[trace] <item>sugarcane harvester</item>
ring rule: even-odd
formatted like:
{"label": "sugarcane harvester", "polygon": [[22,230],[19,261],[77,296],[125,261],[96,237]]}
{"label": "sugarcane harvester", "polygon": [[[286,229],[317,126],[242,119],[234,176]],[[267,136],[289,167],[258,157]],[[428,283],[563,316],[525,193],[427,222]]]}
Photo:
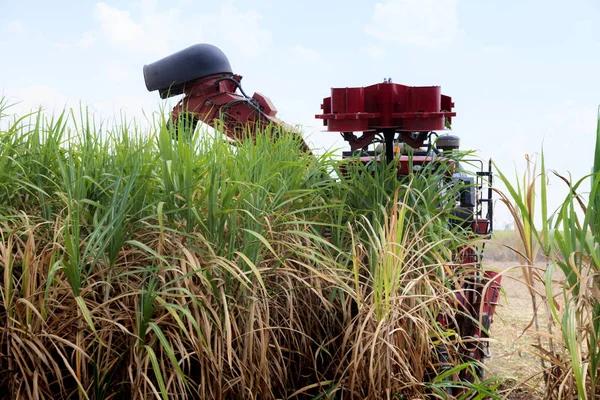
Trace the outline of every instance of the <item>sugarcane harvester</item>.
{"label": "sugarcane harvester", "polygon": [[[459,138],[453,134],[438,135],[456,115],[451,97],[442,94],[439,86],[407,86],[394,83],[391,78],[367,87],[332,88],[330,96],[323,99],[320,113],[315,117],[322,120],[327,132],[338,132],[350,146],[350,151],[343,152],[343,157],[358,160],[363,163],[376,162],[398,163],[398,175],[408,175],[433,162],[453,162],[451,153],[459,148]],[[248,96],[241,86],[242,76],[234,74],[228,59],[220,49],[209,44],[197,44],[143,67],[145,83],[149,91],[158,91],[161,98],[184,95],[171,112],[171,123],[178,124],[183,120],[191,123],[192,129],[200,120],[228,137],[233,142],[249,139],[247,135],[275,127],[278,133],[292,135],[298,140],[303,151],[311,152],[300,133],[276,117],[277,110],[269,98],[259,93]],[[457,263],[473,266],[474,273],[457,292],[457,308],[464,317],[455,319],[465,346],[466,357],[481,362],[489,353],[489,343],[486,339],[499,295],[501,275],[481,269],[482,247],[468,246],[457,254]],[[452,179],[464,189],[459,190],[458,208],[463,224],[478,237],[490,237],[493,228],[492,177],[491,162],[487,167],[480,161],[480,169],[473,177],[457,173]],[[398,150],[403,146],[409,146],[412,150],[410,155]],[[442,315],[439,323],[451,325]],[[370,151],[369,146],[379,144]]]}

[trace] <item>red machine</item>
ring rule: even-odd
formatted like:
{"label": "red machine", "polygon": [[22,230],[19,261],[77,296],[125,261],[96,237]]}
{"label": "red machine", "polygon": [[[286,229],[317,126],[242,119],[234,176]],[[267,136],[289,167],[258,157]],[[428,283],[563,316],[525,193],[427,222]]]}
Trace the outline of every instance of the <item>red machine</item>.
{"label": "red machine", "polygon": [[[459,138],[453,135],[438,136],[434,131],[443,131],[455,115],[453,99],[442,94],[439,86],[414,87],[397,84],[386,78],[384,82],[365,87],[331,89],[331,96],[324,99],[321,108],[323,113],[318,116],[330,132],[339,132],[352,150],[343,153],[344,157],[352,157],[363,162],[382,161],[381,155],[385,150],[385,161],[389,163],[397,160],[399,175],[407,175],[409,164],[415,170],[431,162],[452,162],[451,151],[459,148]],[[241,88],[241,76],[233,73],[227,58],[221,50],[209,44],[198,44],[143,67],[146,86],[149,91],[158,90],[162,98],[183,94],[182,98],[172,111],[172,121],[176,122],[183,117],[195,124],[201,121],[219,130],[232,140],[244,140],[247,134],[273,126],[298,138],[304,150],[310,151],[300,134],[276,117],[277,110],[268,98],[256,92],[251,98]],[[460,289],[456,306],[466,317],[458,319],[458,329],[466,345],[465,356],[480,362],[489,354],[489,344],[485,341],[499,295],[501,276],[489,271],[483,272],[481,268],[482,248],[468,247],[459,252],[457,263],[473,266],[473,272]],[[481,168],[474,178],[458,172],[451,178],[461,186],[458,210],[463,224],[472,229],[474,235],[486,237],[492,233],[492,181],[491,162],[486,170],[480,160]],[[395,157],[395,152],[402,151],[401,146],[412,147],[410,163],[408,154]],[[379,143],[384,151],[369,150],[369,146]],[[450,323],[440,316],[440,322],[450,327]]]}
{"label": "red machine", "polygon": [[[315,118],[323,119],[328,131],[342,132],[344,139],[349,142],[352,151],[365,148],[376,140],[378,134],[383,136],[388,162],[393,158],[394,140],[397,134],[400,140],[414,148],[420,148],[430,132],[444,130],[446,121],[450,122],[455,113],[450,111],[454,105],[449,97],[441,94],[441,87],[411,87],[393,83],[391,79],[379,84],[356,88],[331,88],[331,96],[324,99],[322,106],[323,113]],[[356,137],[353,132],[363,132],[362,137]]]}
{"label": "red machine", "polygon": [[263,130],[272,124],[298,137],[305,151],[310,151],[300,134],[293,131],[292,127],[284,123],[276,117],[277,111],[270,99],[258,93],[250,97],[241,89],[241,75],[233,74],[228,60],[224,53],[216,47],[208,44],[197,44],[149,65],[145,65],[143,69],[146,86],[149,91],[158,90],[162,99],[181,94],[185,95],[172,111],[172,121],[176,122],[179,118],[190,118],[193,124],[201,121],[220,130],[232,140],[244,140],[243,133]]}

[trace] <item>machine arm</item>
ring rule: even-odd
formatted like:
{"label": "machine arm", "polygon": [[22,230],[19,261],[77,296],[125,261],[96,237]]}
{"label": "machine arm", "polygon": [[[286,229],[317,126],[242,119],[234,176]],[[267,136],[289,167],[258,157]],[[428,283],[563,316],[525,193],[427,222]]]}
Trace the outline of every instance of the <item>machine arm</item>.
{"label": "machine arm", "polygon": [[300,133],[276,117],[277,111],[270,99],[257,92],[251,97],[244,92],[241,86],[241,76],[233,73],[228,60],[221,50],[209,44],[197,44],[144,67],[144,75],[146,86],[149,91],[158,90],[162,99],[184,93],[184,96],[174,108],[170,119],[175,123],[181,118],[191,118],[193,123],[201,121],[220,131],[232,140],[244,140],[255,135],[259,131],[272,127],[279,133],[292,134],[299,140],[303,151],[310,152]]}

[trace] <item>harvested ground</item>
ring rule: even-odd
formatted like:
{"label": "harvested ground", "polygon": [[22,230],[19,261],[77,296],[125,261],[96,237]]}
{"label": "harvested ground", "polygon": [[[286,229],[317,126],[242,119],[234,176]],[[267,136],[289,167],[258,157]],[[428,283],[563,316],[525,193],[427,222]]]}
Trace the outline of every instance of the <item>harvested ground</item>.
{"label": "harvested ground", "polygon": [[[532,353],[535,349],[531,346],[537,343],[536,330],[532,320],[533,315],[532,300],[526,285],[522,281],[523,276],[520,268],[514,268],[519,263],[513,262],[495,262],[489,261],[489,267],[506,271],[502,284],[504,292],[500,299],[492,327],[492,335],[494,340],[491,345],[492,359],[486,361],[489,376],[501,376],[507,378],[505,385],[507,399],[544,399],[544,389],[541,364],[539,359]],[[538,298],[539,322],[540,331],[545,334],[547,325],[544,306],[539,304]],[[541,289],[541,284],[535,286]]]}

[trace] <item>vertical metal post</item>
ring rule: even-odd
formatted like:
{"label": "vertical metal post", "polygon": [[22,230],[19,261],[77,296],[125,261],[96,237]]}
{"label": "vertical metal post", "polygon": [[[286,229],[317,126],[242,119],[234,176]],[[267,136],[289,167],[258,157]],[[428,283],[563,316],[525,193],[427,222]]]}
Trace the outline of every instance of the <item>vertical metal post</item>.
{"label": "vertical metal post", "polygon": [[392,162],[394,159],[394,146],[395,130],[393,129],[384,129],[383,132],[384,137],[385,145],[386,160],[388,164]]}
{"label": "vertical metal post", "polygon": [[488,175],[488,205],[487,203],[488,209],[487,217],[489,221],[489,232],[492,233],[493,231],[493,198],[492,200],[493,192],[492,188],[493,184],[492,161],[491,157],[489,160]]}

